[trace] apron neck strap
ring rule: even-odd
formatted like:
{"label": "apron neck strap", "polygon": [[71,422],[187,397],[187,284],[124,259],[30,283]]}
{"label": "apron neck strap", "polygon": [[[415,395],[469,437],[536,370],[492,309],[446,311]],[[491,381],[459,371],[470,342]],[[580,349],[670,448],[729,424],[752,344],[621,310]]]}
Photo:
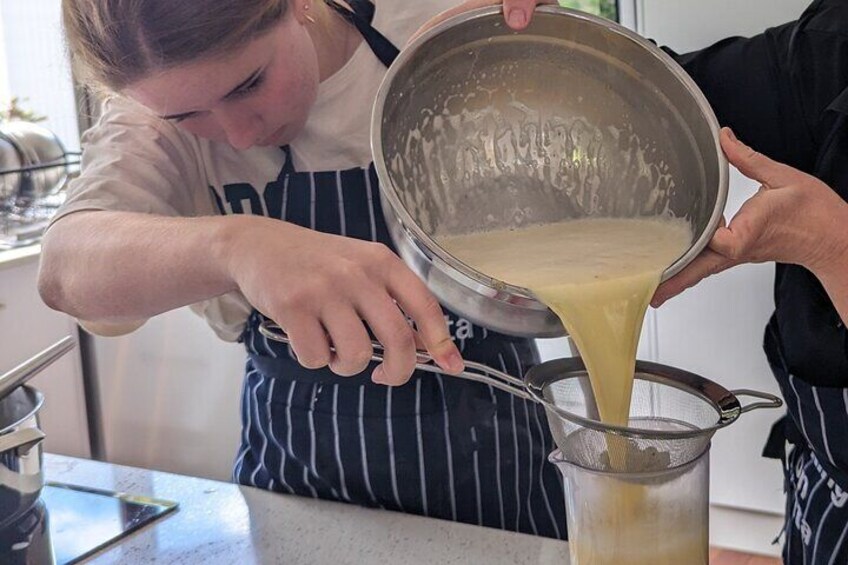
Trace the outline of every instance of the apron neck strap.
{"label": "apron neck strap", "polygon": [[347,21],[355,26],[378,59],[388,68],[399,53],[399,49],[387,38],[371,25],[375,11],[374,5],[368,0],[348,0],[351,10],[346,8],[334,0],[324,0],[327,5]]}

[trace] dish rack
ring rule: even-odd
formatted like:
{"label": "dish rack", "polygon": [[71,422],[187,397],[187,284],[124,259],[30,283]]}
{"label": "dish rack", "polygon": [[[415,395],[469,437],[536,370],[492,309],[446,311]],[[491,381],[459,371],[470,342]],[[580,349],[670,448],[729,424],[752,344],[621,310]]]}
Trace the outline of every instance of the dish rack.
{"label": "dish rack", "polygon": [[[0,229],[0,250],[18,248],[39,243],[51,219],[66,198],[65,189],[68,183],[79,174],[81,151],[66,151],[60,158],[41,163],[0,170]],[[18,189],[24,183],[41,186],[42,196],[34,196],[20,193]]]}

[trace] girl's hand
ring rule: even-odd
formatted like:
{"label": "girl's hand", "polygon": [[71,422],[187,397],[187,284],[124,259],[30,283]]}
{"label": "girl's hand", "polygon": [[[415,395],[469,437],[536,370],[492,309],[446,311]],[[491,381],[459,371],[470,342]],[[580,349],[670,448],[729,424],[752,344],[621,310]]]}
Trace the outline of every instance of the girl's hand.
{"label": "girl's hand", "polygon": [[719,227],[706,249],[680,273],[660,285],[651,303],[655,307],[707,277],[742,263],[778,262],[803,266],[821,278],[835,266],[846,260],[845,221],[848,216],[848,204],[825,184],[816,178],[786,165],[773,161],[737,140],[730,129],[723,127],[720,137],[722,148],[731,164],[747,177],[760,182],[761,186],[757,193],[746,201],[727,226]]}
{"label": "girl's hand", "polygon": [[445,20],[458,14],[478,8],[495,5],[502,4],[504,16],[508,26],[517,31],[525,29],[531,20],[533,11],[537,5],[548,4],[556,4],[556,0],[468,0],[455,7],[440,13],[426,23],[409,38],[407,45],[425,32]]}
{"label": "girl's hand", "polygon": [[[441,306],[418,277],[385,245],[312,231],[292,224],[246,216],[225,252],[229,271],[242,293],[259,311],[279,324],[290,335],[292,348],[302,366],[313,369],[328,366],[335,373],[344,376],[354,375],[364,370],[370,361],[372,350],[369,327],[385,349],[384,362],[373,371],[372,379],[380,384],[401,385],[410,378],[416,363],[416,341],[420,342],[447,373],[459,373],[465,367],[448,331]],[[405,313],[417,324],[417,332],[409,325]]]}
{"label": "girl's hand", "polygon": [[527,27],[531,20],[534,9],[537,5],[546,4],[556,4],[556,0],[503,0],[503,11],[507,23],[513,30],[521,30]]}

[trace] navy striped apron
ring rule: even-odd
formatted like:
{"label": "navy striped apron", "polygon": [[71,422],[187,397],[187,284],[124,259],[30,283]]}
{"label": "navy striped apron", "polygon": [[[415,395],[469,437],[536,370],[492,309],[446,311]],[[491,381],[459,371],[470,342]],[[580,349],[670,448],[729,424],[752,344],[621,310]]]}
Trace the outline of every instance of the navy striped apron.
{"label": "navy striped apron", "polygon": [[[789,372],[780,341],[777,317],[773,316],[767,327],[765,341],[765,351],[786,403],[788,415],[772,435],[766,449],[766,455],[780,454],[784,462],[785,489],[787,495],[783,555],[784,562],[789,565],[848,565],[848,388],[813,386]],[[783,454],[786,439],[792,447]]]}
{"label": "navy striped apron", "polygon": [[[362,374],[348,378],[338,377],[327,369],[311,370],[299,366],[287,346],[266,340],[256,329],[264,317],[254,311],[242,336],[249,355],[242,397],[242,438],[233,473],[236,482],[279,492],[333,500],[563,539],[566,535],[562,478],[546,456],[555,448],[541,407],[489,386],[457,378],[416,372],[405,386],[391,388],[370,382],[374,363]],[[380,203],[375,168],[314,172],[295,171],[289,149],[283,148],[287,160],[276,182],[265,188],[269,213],[282,220],[327,233],[380,242],[392,248]],[[499,335],[445,310],[452,336],[465,358],[486,364],[520,377],[539,359],[532,341]],[[369,25],[374,6],[363,0],[352,2],[356,15],[345,17],[356,26],[379,59],[388,65],[398,52],[391,43]]]}

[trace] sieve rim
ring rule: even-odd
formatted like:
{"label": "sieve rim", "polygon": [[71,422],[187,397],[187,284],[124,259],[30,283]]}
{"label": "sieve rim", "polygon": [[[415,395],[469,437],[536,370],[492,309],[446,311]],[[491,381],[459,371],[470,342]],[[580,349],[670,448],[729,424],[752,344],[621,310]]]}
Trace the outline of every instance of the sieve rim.
{"label": "sieve rim", "polygon": [[711,426],[688,430],[659,430],[606,424],[597,420],[578,415],[555,405],[544,397],[544,389],[553,383],[570,378],[589,377],[582,359],[578,357],[572,357],[547,361],[530,369],[525,376],[525,385],[528,392],[533,398],[559,417],[584,427],[597,431],[634,439],[679,440],[695,438],[710,435],[734,422],[744,412],[741,404],[736,396],[732,392],[715,382],[685,370],[647,361],[636,360],[634,379],[653,382],[672,387],[697,397],[706,402],[716,412],[717,422]]}

